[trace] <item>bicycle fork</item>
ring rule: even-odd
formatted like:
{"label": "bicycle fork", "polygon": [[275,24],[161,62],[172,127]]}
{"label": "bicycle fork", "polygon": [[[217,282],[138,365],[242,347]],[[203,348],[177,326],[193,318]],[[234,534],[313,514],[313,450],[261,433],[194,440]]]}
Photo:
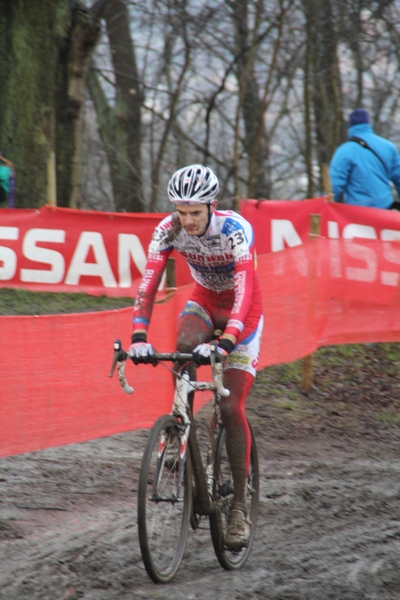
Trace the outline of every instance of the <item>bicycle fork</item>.
{"label": "bicycle fork", "polygon": [[191,462],[194,481],[195,481],[196,497],[196,504],[195,509],[197,513],[205,515],[210,515],[214,513],[215,509],[208,489],[207,480],[203,467],[201,454],[196,435],[191,432],[188,443]]}
{"label": "bicycle fork", "polygon": [[[188,446],[196,492],[196,513],[207,515],[213,514],[215,509],[212,500],[212,481],[209,481],[209,475],[213,476],[209,468],[206,476],[204,469],[199,445],[196,434],[196,427],[188,400],[188,395],[191,390],[188,372],[183,372],[177,379],[176,383],[173,410],[173,414],[181,418],[185,427],[184,436],[182,436],[182,443],[184,439]],[[183,459],[186,448],[182,448],[181,459]]]}

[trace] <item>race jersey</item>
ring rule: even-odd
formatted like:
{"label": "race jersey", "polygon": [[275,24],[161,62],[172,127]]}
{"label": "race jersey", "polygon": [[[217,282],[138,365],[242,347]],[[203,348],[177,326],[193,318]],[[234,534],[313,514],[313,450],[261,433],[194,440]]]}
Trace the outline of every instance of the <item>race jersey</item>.
{"label": "race jersey", "polygon": [[259,295],[259,285],[255,273],[254,236],[250,223],[237,213],[232,211],[214,211],[205,235],[200,236],[189,235],[182,226],[177,213],[168,216],[156,227],[149,247],[148,258],[145,270],[135,303],[133,325],[134,330],[147,330],[155,297],[168,257],[174,249],[185,257],[189,265],[191,274],[196,282],[212,294],[219,294],[232,297],[232,310],[224,332],[238,337],[242,330],[253,301],[253,295],[255,288]]}

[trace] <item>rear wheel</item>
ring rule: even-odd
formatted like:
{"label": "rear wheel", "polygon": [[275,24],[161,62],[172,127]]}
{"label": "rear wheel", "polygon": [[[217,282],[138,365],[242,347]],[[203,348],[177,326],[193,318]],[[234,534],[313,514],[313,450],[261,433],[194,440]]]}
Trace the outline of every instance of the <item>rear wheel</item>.
{"label": "rear wheel", "polygon": [[183,429],[175,417],[166,415],[156,421],[150,433],[143,457],[140,475],[138,499],[138,518],[139,540],[143,561],[148,574],[154,582],[161,583],[169,582],[177,572],[182,560],[188,535],[192,504],[191,472],[188,452],[183,460],[180,456],[181,440]]}
{"label": "rear wheel", "polygon": [[233,500],[233,480],[225,443],[225,429],[221,424],[218,436],[214,475],[214,500],[218,507],[216,513],[210,516],[210,528],[214,549],[220,565],[227,570],[239,569],[243,566],[249,556],[254,539],[257,521],[259,494],[259,474],[257,450],[254,436],[249,423],[251,434],[251,449],[249,471],[247,482],[246,501],[252,526],[250,540],[248,546],[238,551],[230,551],[224,547],[224,541],[227,529],[228,516]]}

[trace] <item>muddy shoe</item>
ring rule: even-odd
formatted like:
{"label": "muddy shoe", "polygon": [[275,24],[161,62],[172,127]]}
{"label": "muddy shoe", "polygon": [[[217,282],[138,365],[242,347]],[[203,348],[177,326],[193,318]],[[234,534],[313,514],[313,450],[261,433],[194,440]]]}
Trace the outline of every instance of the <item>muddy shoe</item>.
{"label": "muddy shoe", "polygon": [[224,543],[225,547],[229,550],[238,551],[248,546],[250,540],[251,528],[251,522],[247,517],[243,510],[232,508],[229,514],[227,532]]}

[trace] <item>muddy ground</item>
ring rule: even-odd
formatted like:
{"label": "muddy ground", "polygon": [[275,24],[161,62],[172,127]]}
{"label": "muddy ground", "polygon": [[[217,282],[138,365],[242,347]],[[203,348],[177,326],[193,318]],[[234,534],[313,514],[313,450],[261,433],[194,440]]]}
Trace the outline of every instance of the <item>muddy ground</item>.
{"label": "muddy ground", "polygon": [[[256,541],[249,561],[241,571],[227,572],[221,569],[214,555],[207,524],[190,535],[184,562],[175,580],[166,586],[151,583],[141,562],[136,523],[136,496],[140,457],[148,433],[142,430],[75,445],[7,458],[0,461],[0,598],[6,600],[115,600],[156,598],[165,600],[236,599],[313,600],[400,599],[400,413],[399,358],[388,346],[355,348],[351,356],[326,350],[315,366],[314,387],[308,395],[301,391],[299,364],[272,368],[261,373],[248,401],[248,415],[255,428],[260,458],[261,498]],[[200,416],[207,423],[207,407]]]}

